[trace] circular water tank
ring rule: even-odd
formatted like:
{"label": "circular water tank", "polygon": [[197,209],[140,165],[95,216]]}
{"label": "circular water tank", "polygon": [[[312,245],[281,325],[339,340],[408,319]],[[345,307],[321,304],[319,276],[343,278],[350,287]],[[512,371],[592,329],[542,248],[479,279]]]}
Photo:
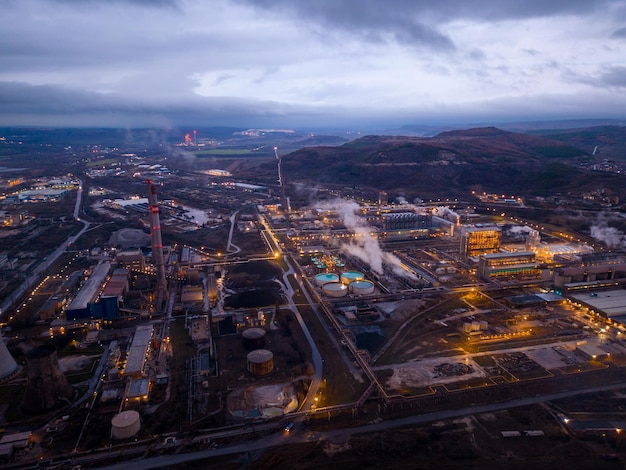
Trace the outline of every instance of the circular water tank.
{"label": "circular water tank", "polygon": [[315,284],[319,287],[320,287],[330,282],[338,282],[340,277],[336,274],[332,273],[321,273],[317,275],[316,275],[314,279]]}
{"label": "circular water tank", "polygon": [[267,375],[273,371],[273,354],[271,351],[264,349],[258,349],[251,352],[247,355],[247,370],[254,375],[259,376]]}
{"label": "circular water tank", "polygon": [[249,328],[242,333],[244,347],[249,350],[262,349],[265,345],[265,341],[266,333],[264,329],[258,328]]}
{"label": "circular water tank", "polygon": [[349,290],[354,294],[359,295],[363,295],[370,294],[374,293],[374,285],[371,281],[365,280],[353,281],[349,286]]}
{"label": "circular water tank", "polygon": [[347,295],[348,291],[348,286],[339,282],[333,282],[325,284],[323,287],[322,285],[322,290],[325,295],[331,297],[343,297]]}
{"label": "circular water tank", "polygon": [[141,425],[139,412],[132,410],[126,410],[114,416],[111,421],[112,429],[112,437],[119,440],[132,438],[134,436],[139,432]]}
{"label": "circular water tank", "polygon": [[348,272],[343,272],[341,275],[341,281],[345,284],[349,284],[354,281],[363,280],[365,277],[363,273],[356,271],[346,271]]}

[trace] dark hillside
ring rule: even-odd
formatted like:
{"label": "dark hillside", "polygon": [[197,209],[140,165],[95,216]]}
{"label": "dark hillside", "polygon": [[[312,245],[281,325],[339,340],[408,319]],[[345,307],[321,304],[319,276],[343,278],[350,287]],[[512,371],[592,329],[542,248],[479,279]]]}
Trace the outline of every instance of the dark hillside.
{"label": "dark hillside", "polygon": [[616,174],[594,174],[576,167],[577,161],[587,161],[590,154],[568,143],[539,136],[504,131],[496,128],[481,128],[461,131],[444,132],[432,138],[388,136],[366,136],[338,147],[307,147],[283,157],[283,170],[288,181],[307,180],[320,183],[349,185],[402,192],[408,196],[431,197],[462,195],[475,188],[492,192],[547,195],[562,192],[579,192],[600,186],[616,194],[626,194],[624,176]]}

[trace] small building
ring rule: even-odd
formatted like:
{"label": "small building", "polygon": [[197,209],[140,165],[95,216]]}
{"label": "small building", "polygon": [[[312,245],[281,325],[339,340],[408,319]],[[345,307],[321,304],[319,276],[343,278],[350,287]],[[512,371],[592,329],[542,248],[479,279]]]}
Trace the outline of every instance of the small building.
{"label": "small building", "polygon": [[517,252],[515,253],[497,253],[483,254],[479,256],[478,267],[478,275],[483,279],[488,280],[492,278],[507,277],[538,278],[541,274],[541,270],[535,260],[535,252]]}
{"label": "small building", "polygon": [[588,360],[593,360],[600,361],[608,358],[611,354],[596,346],[589,344],[581,344],[576,347],[576,352]]}

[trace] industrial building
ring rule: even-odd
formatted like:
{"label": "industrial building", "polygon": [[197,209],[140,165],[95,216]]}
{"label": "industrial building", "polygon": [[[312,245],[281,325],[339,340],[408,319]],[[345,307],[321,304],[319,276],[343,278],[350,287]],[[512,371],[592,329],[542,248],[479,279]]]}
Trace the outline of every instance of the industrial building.
{"label": "industrial building", "polygon": [[126,365],[124,369],[124,376],[139,378],[143,375],[147,356],[148,356],[152,338],[153,329],[152,325],[142,325],[137,327],[130,347],[129,348],[126,361]]}
{"label": "industrial building", "polygon": [[580,255],[581,264],[577,264],[568,266],[564,266],[556,270],[554,276],[554,287],[565,292],[569,292],[592,287],[612,287],[626,283],[626,257],[618,253],[600,253],[592,254]]}
{"label": "industrial building", "polygon": [[65,311],[66,319],[71,321],[82,320],[86,320],[92,318],[89,304],[95,301],[106,278],[111,268],[111,263],[108,261],[100,261],[89,278],[75,297],[67,307]]}
{"label": "industrial building", "polygon": [[541,270],[535,261],[535,252],[517,252],[515,253],[498,253],[484,254],[479,256],[478,267],[478,273],[479,277],[485,280],[501,277],[512,277],[535,278],[541,276]]}
{"label": "industrial building", "polygon": [[128,279],[129,273],[128,269],[116,268],[108,279],[107,278],[112,263],[108,261],[100,261],[89,278],[73,300],[65,310],[66,320],[70,321],[93,320],[110,320],[119,318],[119,309],[129,289]]}
{"label": "industrial building", "polygon": [[568,297],[576,302],[597,313],[604,317],[625,325],[626,325],[626,289],[621,289],[599,290],[596,289],[588,290],[581,290],[569,293]]}
{"label": "industrial building", "polygon": [[469,226],[463,228],[461,233],[460,254],[468,258],[478,256],[483,254],[496,253],[500,249],[501,239],[501,229],[497,227],[487,226]]}

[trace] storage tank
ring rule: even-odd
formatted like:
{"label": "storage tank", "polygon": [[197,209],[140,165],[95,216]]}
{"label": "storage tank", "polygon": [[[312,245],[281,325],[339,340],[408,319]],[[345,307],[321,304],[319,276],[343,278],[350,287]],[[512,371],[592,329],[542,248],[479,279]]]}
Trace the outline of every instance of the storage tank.
{"label": "storage tank", "polygon": [[251,352],[247,355],[247,370],[252,374],[258,376],[263,376],[273,372],[273,354],[271,351],[264,349],[258,349]]}
{"label": "storage tank", "polygon": [[470,333],[472,329],[472,324],[467,322],[463,324],[463,331],[466,333]]}
{"label": "storage tank", "polygon": [[336,274],[332,273],[320,273],[315,276],[314,280],[315,284],[319,287],[323,286],[325,284],[332,282],[338,282],[340,277]]}
{"label": "storage tank", "polygon": [[352,282],[359,280],[363,280],[365,277],[363,273],[356,271],[346,271],[341,274],[341,282],[345,284],[349,284]]}
{"label": "storage tank", "polygon": [[27,365],[27,384],[21,406],[26,413],[41,413],[69,403],[73,395],[73,388],[67,380],[59,366],[56,349],[53,345],[36,346],[26,353]]}
{"label": "storage tank", "polygon": [[321,287],[323,292],[326,296],[337,298],[346,296],[348,292],[348,286],[340,282],[330,282]]}
{"label": "storage tank", "polygon": [[132,410],[126,410],[114,416],[111,421],[112,429],[112,438],[119,440],[128,439],[133,437],[139,432],[141,425],[139,412]]}
{"label": "storage tank", "polygon": [[11,355],[6,346],[2,337],[0,337],[0,380],[13,374],[18,368],[17,364]]}
{"label": "storage tank", "polygon": [[478,322],[472,322],[471,325],[471,330],[474,331],[480,331],[480,323]]}
{"label": "storage tank", "polygon": [[242,335],[243,339],[243,344],[246,349],[251,350],[262,349],[265,345],[265,341],[266,333],[264,329],[258,328],[250,328],[243,331]]}
{"label": "storage tank", "polygon": [[480,330],[483,331],[488,329],[488,322],[486,321],[481,321],[479,322],[480,328]]}
{"label": "storage tank", "polygon": [[363,295],[370,294],[374,293],[374,285],[371,281],[365,280],[354,281],[354,282],[350,283],[349,288],[350,292],[356,295]]}

